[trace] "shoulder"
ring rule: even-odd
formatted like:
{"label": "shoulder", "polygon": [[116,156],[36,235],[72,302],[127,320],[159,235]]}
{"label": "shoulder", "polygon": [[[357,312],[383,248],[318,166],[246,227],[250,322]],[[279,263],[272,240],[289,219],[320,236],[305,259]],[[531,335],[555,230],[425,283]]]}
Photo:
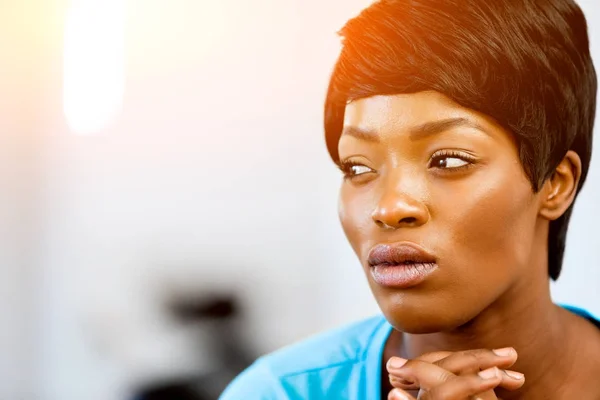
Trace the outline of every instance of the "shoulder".
{"label": "shoulder", "polygon": [[244,399],[271,400],[285,398],[285,393],[279,384],[277,378],[273,375],[272,371],[262,359],[259,359],[231,382],[219,398],[219,400],[231,400]]}
{"label": "shoulder", "polygon": [[600,329],[600,317],[595,315],[583,308],[571,305],[564,304],[560,304],[560,306],[570,312],[586,319],[598,328]]}
{"label": "shoulder", "polygon": [[363,362],[373,338],[376,334],[389,326],[383,316],[377,316],[329,331],[321,333],[299,342],[283,348],[260,358],[251,366],[233,381],[222,395],[221,400],[226,400],[242,398],[271,399],[282,398],[288,395],[286,381],[300,377],[308,384],[305,380],[321,376],[325,372],[342,368],[352,368]]}

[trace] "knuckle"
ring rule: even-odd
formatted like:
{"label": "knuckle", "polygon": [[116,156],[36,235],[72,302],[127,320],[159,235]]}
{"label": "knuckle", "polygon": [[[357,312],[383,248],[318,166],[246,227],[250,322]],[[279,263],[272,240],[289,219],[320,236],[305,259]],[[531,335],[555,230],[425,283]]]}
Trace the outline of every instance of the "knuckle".
{"label": "knuckle", "polygon": [[491,350],[483,349],[479,349],[477,350],[473,350],[465,352],[464,356],[468,359],[468,364],[472,366],[476,369],[478,369],[484,364],[489,364],[489,362],[495,358]]}
{"label": "knuckle", "polygon": [[431,399],[436,400],[465,399],[470,399],[473,394],[478,392],[480,385],[479,379],[474,376],[468,376],[464,377],[455,377],[445,384],[437,386],[430,391]]}
{"label": "knuckle", "polygon": [[436,361],[441,359],[447,357],[452,354],[452,352],[444,351],[431,351],[433,352],[429,352],[425,353],[418,357],[418,359],[421,359],[426,361],[433,360],[431,361],[436,360]]}
{"label": "knuckle", "polygon": [[471,350],[467,351],[467,353],[479,360],[480,359],[488,357],[493,354],[491,350],[487,349],[474,349],[476,350]]}
{"label": "knuckle", "polygon": [[481,354],[470,352],[472,353],[467,354],[466,357],[467,358],[470,365],[478,367],[482,360],[482,358]]}
{"label": "knuckle", "polygon": [[437,370],[437,381],[441,383],[439,384],[442,384],[449,381],[453,376],[446,371],[442,369],[441,368],[438,372]]}
{"label": "knuckle", "polygon": [[480,358],[474,353],[470,351],[466,351],[457,353],[452,356],[435,364],[442,368],[447,369],[452,372],[456,374],[462,374],[467,373],[478,372],[482,363]]}

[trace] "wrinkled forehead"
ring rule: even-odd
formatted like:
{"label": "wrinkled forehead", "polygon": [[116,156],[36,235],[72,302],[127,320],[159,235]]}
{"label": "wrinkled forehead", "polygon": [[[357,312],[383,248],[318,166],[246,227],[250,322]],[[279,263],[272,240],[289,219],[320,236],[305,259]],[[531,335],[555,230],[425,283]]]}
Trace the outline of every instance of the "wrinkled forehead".
{"label": "wrinkled forehead", "polygon": [[350,127],[362,130],[376,131],[383,135],[390,131],[396,132],[409,130],[413,127],[429,122],[454,118],[463,118],[478,119],[478,115],[472,111],[461,106],[442,94],[431,91],[408,94],[388,95],[381,95],[355,100],[348,103],[345,110],[343,126],[345,130]]}

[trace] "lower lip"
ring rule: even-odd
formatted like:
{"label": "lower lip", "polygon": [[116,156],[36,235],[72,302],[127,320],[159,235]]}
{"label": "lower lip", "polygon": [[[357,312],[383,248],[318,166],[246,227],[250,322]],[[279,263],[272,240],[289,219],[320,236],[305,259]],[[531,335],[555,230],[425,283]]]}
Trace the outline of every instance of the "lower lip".
{"label": "lower lip", "polygon": [[389,265],[375,265],[371,267],[371,274],[375,282],[381,286],[397,288],[406,288],[413,287],[421,283],[435,271],[438,267],[437,263],[417,263],[413,264]]}

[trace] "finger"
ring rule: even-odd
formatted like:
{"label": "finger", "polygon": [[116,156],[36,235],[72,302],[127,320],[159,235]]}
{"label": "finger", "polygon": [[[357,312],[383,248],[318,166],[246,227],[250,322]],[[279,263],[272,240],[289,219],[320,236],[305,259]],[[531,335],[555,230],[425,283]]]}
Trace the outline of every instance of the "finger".
{"label": "finger", "polygon": [[473,374],[486,369],[497,367],[502,370],[502,381],[498,386],[508,390],[516,390],[523,386],[524,382],[524,375],[515,371],[505,370],[516,362],[518,355],[514,348],[508,348],[492,350],[484,349],[470,350],[454,353],[435,363],[440,367],[444,368],[457,375]]}
{"label": "finger", "polygon": [[[516,390],[520,388],[524,385],[525,381],[524,375],[518,372],[514,371],[509,371],[501,370],[501,381],[498,386],[502,388],[507,390],[512,391]],[[390,374],[389,377],[389,381],[392,387],[401,389],[406,390],[418,390],[420,387],[416,382],[408,380],[405,378],[398,377]]]}
{"label": "finger", "polygon": [[394,389],[389,393],[388,398],[388,400],[416,400],[415,398],[406,392],[400,389]]}
{"label": "finger", "polygon": [[399,357],[391,357],[386,364],[386,368],[389,374],[389,382],[393,387],[408,390],[415,389],[419,389],[418,385],[416,385],[414,381],[408,378],[404,377],[398,375],[398,371],[409,361]]}
{"label": "finger", "polygon": [[462,351],[453,353],[446,357],[435,362],[435,364],[455,374],[465,374],[476,373],[480,371],[494,367],[505,369],[511,367],[516,362],[518,355],[514,348],[508,348],[493,350],[481,349]]}
{"label": "finger", "polygon": [[441,360],[446,358],[451,355],[455,353],[456,352],[444,351],[435,351],[437,352],[433,352],[425,353],[415,358],[424,361],[432,363],[435,363]]}
{"label": "finger", "polygon": [[394,362],[391,359],[387,366],[389,371],[394,371],[390,376],[390,382],[394,387],[407,388],[413,388],[428,389],[439,385],[456,376],[456,375],[434,364],[416,359],[412,360],[404,360],[397,357]]}
{"label": "finger", "polygon": [[419,397],[425,400],[461,400],[468,399],[474,396],[484,398],[487,400],[496,400],[496,397],[492,390],[498,386],[501,381],[501,371],[496,367],[484,370],[478,373],[464,376],[455,376],[447,381],[428,390]]}
{"label": "finger", "polygon": [[[473,374],[478,372],[495,366],[503,369],[514,364],[518,355],[514,348],[495,349],[497,350],[480,349],[455,352],[435,352],[427,353],[415,359],[418,360],[432,362],[441,367],[456,375]],[[390,375],[390,383],[395,387],[409,390],[418,388],[415,383],[398,376],[396,371],[407,361],[397,357],[392,357],[387,364]],[[502,374],[503,379],[500,386],[508,390],[515,390],[521,387],[524,383],[524,378],[522,374],[514,371],[508,371]]]}
{"label": "finger", "polygon": [[511,391],[517,390],[522,387],[525,382],[525,378],[523,374],[519,372],[508,370],[501,370],[502,381],[498,386]]}
{"label": "finger", "polygon": [[393,375],[389,375],[389,381],[392,387],[405,390],[418,390],[419,388],[418,384],[413,381],[407,380],[405,378],[401,378]]}
{"label": "finger", "polygon": [[[489,350],[485,349],[471,350],[456,352],[441,351],[426,353],[414,359],[437,364],[447,369],[451,372],[458,374],[468,369],[468,372],[475,372],[495,366],[502,368],[507,368],[513,365],[518,356],[514,348],[504,348],[506,349]],[[389,360],[388,365],[394,366],[394,360],[400,360],[399,363],[403,363],[402,359],[398,357],[393,357]]]}

